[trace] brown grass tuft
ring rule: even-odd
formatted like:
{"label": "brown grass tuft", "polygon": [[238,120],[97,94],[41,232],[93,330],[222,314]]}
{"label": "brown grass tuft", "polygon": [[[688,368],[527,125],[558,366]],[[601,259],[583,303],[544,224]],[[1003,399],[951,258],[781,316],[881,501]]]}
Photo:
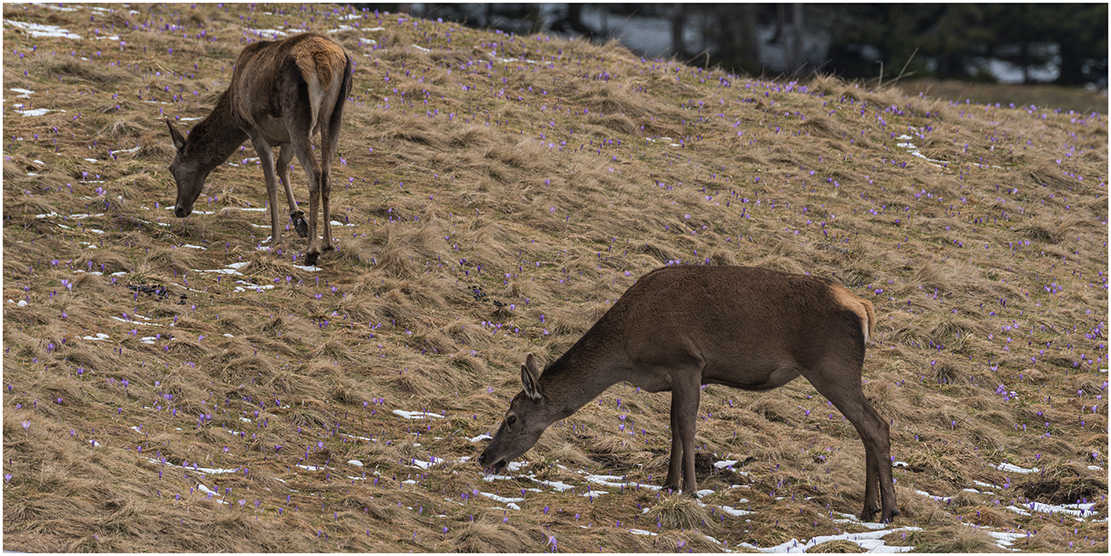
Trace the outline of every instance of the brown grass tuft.
{"label": "brown grass tuft", "polygon": [[450,533],[440,545],[440,549],[446,551],[468,553],[518,553],[538,551],[541,547],[523,531],[507,523],[486,519],[479,519],[465,524]]}
{"label": "brown grass tuft", "polygon": [[859,544],[846,540],[833,540],[816,545],[807,549],[805,553],[862,553],[866,551]]}
{"label": "brown grass tuft", "polygon": [[913,543],[917,550],[936,553],[971,553],[1004,552],[1005,550],[997,545],[992,537],[983,530],[958,524],[932,532],[916,531],[907,534],[907,541]]}
{"label": "brown grass tuft", "polygon": [[713,523],[707,511],[688,495],[682,494],[673,494],[662,497],[659,502],[645,516],[651,522],[656,522],[667,528],[685,530],[701,529],[706,530],[707,522]]}

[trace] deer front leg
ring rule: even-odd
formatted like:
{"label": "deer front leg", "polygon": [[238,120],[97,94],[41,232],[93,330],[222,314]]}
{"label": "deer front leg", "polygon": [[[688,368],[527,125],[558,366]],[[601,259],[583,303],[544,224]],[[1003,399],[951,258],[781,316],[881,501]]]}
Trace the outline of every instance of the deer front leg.
{"label": "deer front leg", "polygon": [[270,146],[260,134],[251,134],[250,139],[260,159],[260,163],[263,169],[270,209],[272,230],[271,239],[269,246],[273,250],[279,247],[282,243],[282,238],[277,199],[277,181],[272,151]]}
{"label": "deer front leg", "polygon": [[683,446],[680,440],[680,428],[678,416],[678,403],[676,403],[675,394],[673,391],[672,396],[672,402],[670,410],[671,444],[671,449],[669,459],[668,472],[663,485],[664,490],[678,491],[680,486],[680,478],[682,470],[682,466]]}
{"label": "deer front leg", "polygon": [[695,431],[700,392],[698,373],[692,373],[693,380],[681,377],[673,381],[672,388],[671,418],[672,434],[672,450],[669,462],[669,472],[665,483],[668,488],[677,489],[680,472],[682,476],[682,492],[693,497],[697,489],[695,473],[695,453],[694,449]]}
{"label": "deer front leg", "polygon": [[300,210],[294,198],[291,183],[289,177],[289,164],[294,154],[292,147],[288,144],[283,144],[280,147],[276,168],[277,175],[285,191],[290,212],[290,217],[294,228],[300,237],[307,237],[308,233],[308,226],[304,216],[304,212]]}

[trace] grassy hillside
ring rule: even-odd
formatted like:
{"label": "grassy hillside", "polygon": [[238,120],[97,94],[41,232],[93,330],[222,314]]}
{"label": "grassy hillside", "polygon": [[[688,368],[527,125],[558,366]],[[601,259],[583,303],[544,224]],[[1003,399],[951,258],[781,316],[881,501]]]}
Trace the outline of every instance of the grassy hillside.
{"label": "grassy hillside", "polygon": [[[804,84],[760,81],[635,56],[617,46],[467,30],[456,25],[328,6],[46,6],[4,5],[3,393],[4,549],[27,551],[700,551],[811,548],[817,551],[855,551],[878,544],[930,551],[1107,551],[1107,118],[1041,107],[1000,108],[869,90],[827,78]],[[640,276],[663,264],[744,264],[832,277],[875,304],[879,322],[864,365],[865,392],[890,423],[900,517],[875,531],[853,519],[863,501],[864,451],[854,429],[804,379],[762,395],[710,385],[703,390],[698,427],[699,502],[659,492],[669,449],[668,396],[619,385],[548,431],[507,476],[485,477],[474,460],[520,387],[519,370],[528,352],[552,362]],[[206,115],[228,82],[237,52],[251,40],[307,30],[330,34],[357,62],[334,174],[333,212],[339,249],[309,268],[300,266],[305,240],[287,234],[284,253],[270,252],[262,172],[249,145],[212,174],[192,217],[174,219],[167,117],[187,128]],[[295,193],[307,201],[302,170],[294,167]]]}

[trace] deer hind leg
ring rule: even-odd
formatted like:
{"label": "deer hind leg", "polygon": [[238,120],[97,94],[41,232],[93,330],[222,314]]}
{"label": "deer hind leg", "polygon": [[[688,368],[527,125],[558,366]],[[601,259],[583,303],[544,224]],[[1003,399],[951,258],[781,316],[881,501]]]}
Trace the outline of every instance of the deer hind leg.
{"label": "deer hind leg", "polygon": [[317,213],[320,200],[322,171],[320,166],[313,156],[310,138],[308,132],[308,125],[306,124],[304,133],[297,133],[291,130],[291,145],[299,162],[306,172],[310,195],[309,200],[308,230],[309,242],[305,257],[305,265],[315,265],[320,254],[320,241],[317,234]]}
{"label": "deer hind leg", "polygon": [[881,501],[881,519],[885,522],[890,522],[892,518],[900,514],[897,506],[894,489],[894,483],[890,452],[890,436],[888,423],[865,399],[864,407],[878,431],[877,446],[872,471],[873,479],[870,483],[874,485],[878,479]]}
{"label": "deer hind leg", "polygon": [[877,508],[877,483],[879,488],[881,520],[889,523],[899,512],[896,506],[890,455],[889,425],[872,407],[865,398],[859,380],[860,369],[847,365],[841,367],[830,365],[823,369],[803,373],[819,392],[829,400],[854,426],[861,438],[865,448],[866,460],[864,507],[860,517],[865,521],[871,520]]}
{"label": "deer hind leg", "polygon": [[300,237],[307,237],[308,233],[308,228],[307,223],[304,217],[304,212],[300,210],[295,200],[289,176],[289,164],[293,157],[294,153],[291,145],[287,143],[280,146],[280,150],[276,164],[276,171],[278,178],[284,189],[288,203],[290,212],[290,217],[296,231]]}
{"label": "deer hind leg", "polygon": [[332,194],[332,153],[336,148],[336,142],[334,133],[321,133],[320,138],[321,145],[320,154],[320,207],[322,212],[324,231],[324,236],[320,243],[321,251],[332,251],[332,216],[330,199]]}
{"label": "deer hind leg", "polygon": [[[677,374],[679,378],[673,381],[672,387],[671,418],[672,442],[668,473],[664,487],[673,490],[678,490],[680,473],[682,477],[682,493],[694,496],[697,489],[695,473],[694,440],[700,393],[699,372],[688,374]],[[684,376],[692,376],[694,379],[684,379]]]}
{"label": "deer hind leg", "polygon": [[334,127],[330,125],[321,127],[321,176],[320,181],[323,229],[322,250],[326,252],[334,249],[332,238],[330,206],[330,196],[332,183],[331,176],[331,167],[332,159],[338,144],[338,121]]}

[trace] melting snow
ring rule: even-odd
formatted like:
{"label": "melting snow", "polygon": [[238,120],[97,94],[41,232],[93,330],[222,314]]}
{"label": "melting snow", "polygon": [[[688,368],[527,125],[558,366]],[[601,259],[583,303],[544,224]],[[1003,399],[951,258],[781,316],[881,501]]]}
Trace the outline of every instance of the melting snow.
{"label": "melting snow", "polygon": [[241,471],[242,468],[229,469],[217,468],[209,468],[192,465],[186,465],[180,466],[164,461],[152,458],[145,458],[149,461],[156,464],[161,465],[180,468],[188,470],[192,470],[198,473],[205,474],[226,474]]}
{"label": "melting snow", "polygon": [[1037,473],[1041,470],[1038,468],[1033,468],[1029,469],[1017,466],[1007,463],[1000,463],[996,468],[1002,471],[1015,473],[1026,474]]}
{"label": "melting snow", "polygon": [[855,515],[836,512],[842,517],[839,519],[833,519],[834,523],[850,523],[874,530],[886,529],[887,525],[883,523],[867,522],[863,522]]}
{"label": "melting snow", "polygon": [[32,37],[58,37],[72,39],[81,39],[81,36],[70,32],[66,29],[57,26],[23,22],[8,20],[3,20],[6,24],[11,25],[26,32]]}
{"label": "melting snow", "polygon": [[[752,514],[752,511],[744,510],[738,510],[731,506],[721,505],[723,506],[714,506],[718,509],[725,513],[734,517],[739,517]],[[742,502],[746,502],[746,499],[742,499]]]}
{"label": "melting snow", "polygon": [[244,29],[243,32],[246,35],[255,35],[259,37],[270,39],[276,39],[280,37],[284,37],[288,35],[286,32],[275,29]]}
{"label": "melting snow", "polygon": [[1092,509],[1095,503],[1054,505],[1031,501],[1023,504],[1023,508],[1018,508],[1012,505],[1006,507],[1023,515],[1031,515],[1023,510],[1027,509],[1042,513],[1059,513],[1068,514],[1076,517],[1078,521],[1083,521],[1082,516],[1094,513]]}
{"label": "melting snow", "polygon": [[400,416],[405,419],[413,420],[417,420],[431,417],[434,418],[443,418],[443,416],[438,414],[425,412],[412,412],[401,410],[393,410],[392,413]]}
{"label": "melting snow", "polygon": [[524,500],[524,497],[514,498],[503,497],[495,494],[479,491],[478,494],[491,499],[500,503],[506,504],[510,508],[516,510],[520,510],[520,507],[516,503]]}
{"label": "melting snow", "polygon": [[606,486],[619,488],[628,487],[635,487],[644,488],[650,490],[661,490],[662,487],[634,482],[624,482],[624,477],[609,475],[586,475],[585,478],[587,481]]}
{"label": "melting snow", "polygon": [[22,112],[23,117],[33,117],[42,116],[52,111],[44,108],[40,108],[38,109],[27,110]]}
{"label": "melting snow", "polygon": [[[215,496],[219,496],[218,492],[212,490],[206,486],[201,483],[198,483],[198,490],[205,493],[209,495],[209,499]],[[216,501],[222,504],[229,504],[229,503],[219,498],[215,498]]]}
{"label": "melting snow", "polygon": [[436,465],[444,462],[446,460],[432,457],[431,456],[430,461],[425,461],[414,458],[411,459],[412,466],[422,469],[428,469]]}
{"label": "melting snow", "polygon": [[882,538],[892,533],[920,531],[919,527],[905,527],[891,530],[886,529],[861,533],[845,533],[837,535],[818,536],[800,543],[796,538],[776,546],[765,548],[757,547],[748,543],[741,543],[742,546],[755,549],[767,553],[784,553],[795,552],[802,553],[813,547],[826,542],[841,540],[846,540],[856,544],[868,552],[885,553],[898,553],[911,551],[915,547],[909,546],[887,546]]}
{"label": "melting snow", "polygon": [[[1094,513],[1092,509],[1095,503],[1054,505],[1031,501],[1023,502],[1021,506],[1011,505],[1006,506],[1005,508],[1021,515],[1029,516],[1031,511],[1035,512],[1052,514],[1057,513],[1072,515],[1079,521],[1084,521],[1083,516]],[[915,492],[921,495],[942,503],[948,503],[952,497],[936,496],[924,491],[916,490]],[[980,492],[973,489],[964,489],[963,491]],[[997,488],[993,486],[986,485],[991,488]]]}
{"label": "melting snow", "polygon": [[989,531],[988,532],[996,541],[997,545],[1003,548],[1009,548],[1012,543],[1016,540],[1028,536],[1026,533],[1012,533]]}
{"label": "melting snow", "polygon": [[528,477],[535,481],[539,484],[550,487],[554,489],[559,492],[563,492],[569,490],[573,490],[575,487],[562,482],[563,481],[552,481],[537,479],[532,477]]}
{"label": "melting snow", "polygon": [[[943,168],[950,163],[944,161],[931,159],[920,153],[917,146],[909,141],[914,138],[905,134],[901,134],[896,140],[901,141],[896,144],[897,147],[907,149],[911,155],[921,158],[936,167]],[[912,127],[911,131],[918,131]]]}

